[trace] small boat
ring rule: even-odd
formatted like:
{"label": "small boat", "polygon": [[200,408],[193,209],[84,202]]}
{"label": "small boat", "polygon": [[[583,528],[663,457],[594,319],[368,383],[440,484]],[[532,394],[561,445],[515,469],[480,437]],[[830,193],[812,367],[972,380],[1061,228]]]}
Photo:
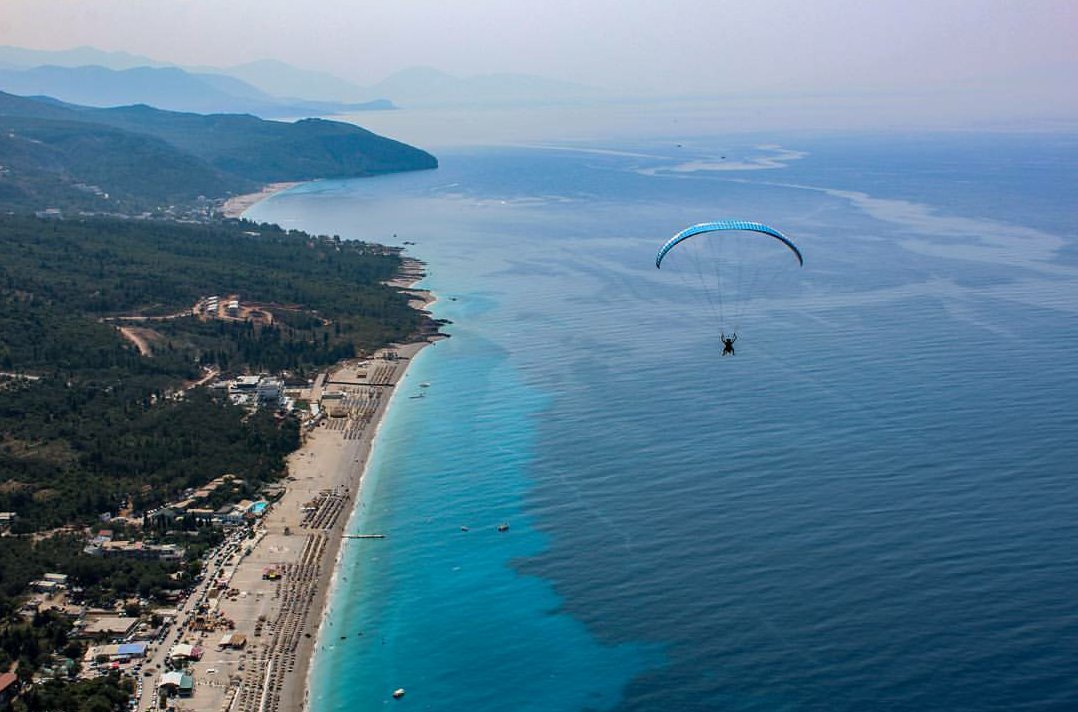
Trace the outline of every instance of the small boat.
{"label": "small boat", "polygon": [[410,396],[410,399],[417,399],[424,398],[425,394],[421,392],[420,393]]}
{"label": "small boat", "polygon": [[406,693],[405,688],[399,688],[392,693],[394,699],[399,699],[403,697]]}
{"label": "small boat", "polygon": [[460,529],[461,532],[467,532],[469,531],[469,527],[467,526],[461,526]]}
{"label": "small boat", "polygon": [[431,386],[430,382],[424,382],[420,384],[421,389],[422,388],[427,388]]}
{"label": "small boat", "polygon": [[501,532],[505,532],[509,530],[509,524],[503,522],[497,526],[497,531]]}

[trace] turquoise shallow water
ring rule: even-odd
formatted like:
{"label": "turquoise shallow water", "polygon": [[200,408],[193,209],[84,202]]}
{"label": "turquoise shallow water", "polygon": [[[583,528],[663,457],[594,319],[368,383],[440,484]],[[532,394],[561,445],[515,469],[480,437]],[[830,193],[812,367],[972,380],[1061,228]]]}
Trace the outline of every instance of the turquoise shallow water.
{"label": "turquoise shallow water", "polygon": [[[390,704],[430,710],[653,710],[1070,709],[1078,705],[1073,676],[1078,667],[1076,429],[1078,321],[1078,224],[1070,207],[1078,142],[1067,136],[913,136],[696,138],[560,148],[454,149],[436,172],[312,184],[262,203],[250,216],[350,238],[417,244],[408,250],[430,264],[427,285],[442,298],[434,308],[454,336],[418,356],[379,435],[354,528],[388,532],[385,542],[349,542],[312,679],[314,710],[371,709]],[[714,324],[699,294],[651,266],[656,247],[685,224],[726,215],[761,219],[795,236],[806,255],[806,268],[743,323],[735,359],[719,359]]]}
{"label": "turquoise shallow water", "polygon": [[[462,338],[439,343],[411,368],[378,443],[355,523],[357,530],[389,532],[390,541],[350,543],[340,570],[340,590],[327,626],[315,679],[326,681],[314,695],[316,705],[344,709],[359,701],[374,705],[403,684],[422,709],[434,698],[442,709],[498,708],[506,699],[515,699],[515,709],[549,709],[552,700],[568,708],[609,707],[620,697],[619,668],[630,673],[641,666],[632,647],[608,651],[592,640],[580,622],[559,611],[561,602],[548,582],[516,572],[508,562],[535,555],[545,547],[545,536],[533,530],[521,504],[528,486],[527,467],[534,457],[535,435],[529,424],[548,405],[545,396],[519,381],[494,343]],[[398,399],[421,392],[426,397],[403,404]],[[511,522],[511,532],[496,531],[501,522]],[[421,390],[416,384],[426,381],[432,386]],[[328,680],[348,681],[338,687]]]}

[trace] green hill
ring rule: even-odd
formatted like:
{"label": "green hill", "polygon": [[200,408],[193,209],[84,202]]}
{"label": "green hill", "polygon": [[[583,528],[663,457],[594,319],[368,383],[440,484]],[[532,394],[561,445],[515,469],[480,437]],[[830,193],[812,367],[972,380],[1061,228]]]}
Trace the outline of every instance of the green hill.
{"label": "green hill", "polygon": [[106,109],[84,109],[80,111],[97,122],[158,137],[224,171],[263,182],[271,182],[366,176],[399,171],[437,168],[437,160],[430,154],[405,144],[382,137],[352,124],[318,119],[307,119],[291,123],[264,120],[248,115],[222,114],[204,115],[161,111],[147,106],[134,106]]}
{"label": "green hill", "polygon": [[[245,440],[246,413],[213,400],[209,392],[191,391],[182,400],[161,397],[204,375],[203,366],[227,372],[288,372],[301,381],[316,369],[397,341],[420,337],[434,326],[428,316],[409,307],[409,296],[384,283],[398,273],[402,262],[399,250],[246,222],[188,225],[174,222],[106,219],[41,220],[30,216],[0,217],[0,345],[0,511],[17,511],[22,530],[29,531],[75,521],[88,522],[134,493],[145,505],[162,503],[188,486],[200,486],[221,472],[235,472],[254,483],[275,476],[279,469],[278,451],[268,459],[264,440]],[[270,323],[196,318],[191,307],[201,297],[234,293],[273,317]],[[122,324],[140,327],[153,354],[148,356],[124,339],[117,327]],[[163,319],[109,321],[116,316],[171,315]],[[268,417],[261,438],[277,433]]]}
{"label": "green hill", "polygon": [[10,209],[60,207],[97,212],[133,213],[159,206],[193,201],[200,195],[214,196],[245,192],[257,188],[257,182],[234,175],[229,175],[157,138],[105,126],[69,121],[20,117],[0,117],[0,205]]}
{"label": "green hill", "polygon": [[195,204],[201,195],[212,200],[250,191],[262,183],[366,176],[401,171],[437,168],[437,160],[425,151],[377,135],[349,123],[313,119],[291,122],[266,121],[250,115],[204,115],[164,111],[143,105],[105,109],[76,106],[45,98],[25,98],[0,92],[0,208],[30,210],[54,207],[126,214],[176,204]]}

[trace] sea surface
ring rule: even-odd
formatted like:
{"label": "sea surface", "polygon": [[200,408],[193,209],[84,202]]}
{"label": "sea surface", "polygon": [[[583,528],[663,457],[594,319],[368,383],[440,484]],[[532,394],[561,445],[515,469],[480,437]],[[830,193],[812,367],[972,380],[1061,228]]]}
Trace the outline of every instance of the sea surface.
{"label": "sea surface", "polygon": [[[609,710],[1078,710],[1078,171],[1078,136],[998,133],[656,135],[642,130],[639,138],[443,148],[438,171],[307,184],[255,206],[247,216],[319,233],[399,245],[429,265],[425,285],[439,295],[433,310],[452,336],[417,356],[379,433],[351,528],[389,538],[346,542],[311,678],[312,711],[399,709],[479,712]],[[797,242],[805,267],[789,271],[788,254],[774,253],[782,273],[763,298],[739,288],[731,298],[752,304],[737,324],[723,323],[699,285],[654,265],[655,251],[688,224],[727,216],[776,225]],[[737,329],[736,356],[722,358],[718,331]]]}

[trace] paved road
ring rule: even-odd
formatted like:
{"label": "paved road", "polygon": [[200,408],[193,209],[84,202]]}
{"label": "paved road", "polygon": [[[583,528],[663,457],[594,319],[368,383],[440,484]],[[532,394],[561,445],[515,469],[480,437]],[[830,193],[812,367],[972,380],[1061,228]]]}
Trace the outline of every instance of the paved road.
{"label": "paved road", "polygon": [[[171,648],[181,640],[187,632],[186,623],[198,606],[206,601],[210,584],[218,580],[222,571],[227,568],[227,563],[240,548],[246,537],[247,529],[231,534],[217,549],[209,551],[206,557],[202,579],[178,610],[178,614],[162,640],[153,642],[140,672],[141,692],[135,695],[133,709],[150,710],[156,709],[157,695],[157,683],[161,674],[165,669],[165,660]],[[144,677],[145,670],[153,673],[152,677]],[[220,560],[222,564],[212,563],[216,560]]]}

